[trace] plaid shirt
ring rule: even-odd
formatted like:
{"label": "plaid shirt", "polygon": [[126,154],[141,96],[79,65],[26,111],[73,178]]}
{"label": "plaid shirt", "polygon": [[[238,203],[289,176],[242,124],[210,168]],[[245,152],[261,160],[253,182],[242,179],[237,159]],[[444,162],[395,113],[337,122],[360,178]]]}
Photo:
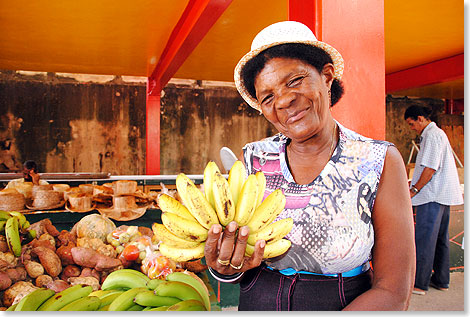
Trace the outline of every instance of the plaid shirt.
{"label": "plaid shirt", "polygon": [[417,155],[416,162],[411,184],[416,184],[420,177],[425,167],[431,168],[436,171],[431,179],[412,199],[413,207],[431,202],[436,202],[440,204],[449,206],[463,204],[463,199],[457,170],[451,147],[445,132],[441,129],[433,122],[426,126],[421,135],[420,150]]}

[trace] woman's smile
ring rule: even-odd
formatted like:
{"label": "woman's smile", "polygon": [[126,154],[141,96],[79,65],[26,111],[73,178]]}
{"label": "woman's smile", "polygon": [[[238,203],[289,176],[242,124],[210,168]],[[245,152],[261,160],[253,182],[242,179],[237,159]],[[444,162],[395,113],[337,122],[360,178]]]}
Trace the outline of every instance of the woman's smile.
{"label": "woman's smile", "polygon": [[297,111],[290,115],[289,114],[287,121],[286,119],[286,124],[291,124],[295,122],[300,120],[306,116],[308,108],[303,110]]}

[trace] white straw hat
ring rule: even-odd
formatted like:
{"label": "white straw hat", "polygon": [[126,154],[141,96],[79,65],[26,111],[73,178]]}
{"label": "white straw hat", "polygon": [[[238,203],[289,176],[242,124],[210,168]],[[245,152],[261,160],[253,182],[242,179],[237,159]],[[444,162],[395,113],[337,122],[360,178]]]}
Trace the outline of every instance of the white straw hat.
{"label": "white straw hat", "polygon": [[277,45],[289,43],[298,43],[307,44],[321,49],[327,53],[332,59],[335,73],[334,77],[340,81],[344,68],[344,62],[342,57],[338,51],[330,45],[318,40],[310,29],[305,25],[299,22],[293,21],[281,21],[273,24],[265,28],[256,35],[252,42],[251,50],[241,58],[234,70],[234,80],[238,91],[245,101],[252,107],[260,111],[260,107],[258,101],[250,95],[244,84],[243,80],[241,77],[241,71],[247,62],[266,49]]}

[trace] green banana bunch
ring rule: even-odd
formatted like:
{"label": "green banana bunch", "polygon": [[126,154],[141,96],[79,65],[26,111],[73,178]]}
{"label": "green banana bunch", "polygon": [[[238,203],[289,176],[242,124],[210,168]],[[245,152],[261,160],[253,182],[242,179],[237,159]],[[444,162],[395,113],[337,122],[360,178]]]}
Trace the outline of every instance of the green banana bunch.
{"label": "green banana bunch", "polygon": [[11,217],[6,221],[5,230],[5,234],[8,247],[11,252],[17,257],[21,256],[21,240],[19,232],[19,224],[18,217]]}
{"label": "green banana bunch", "polygon": [[175,297],[162,296],[156,295],[154,291],[152,290],[148,290],[138,293],[134,298],[134,302],[139,305],[147,307],[148,307],[170,306],[177,303],[181,301],[179,298]]}
{"label": "green banana bunch", "polygon": [[123,289],[125,290],[142,287],[146,287],[147,283],[151,280],[148,276],[141,272],[136,270],[130,269],[120,269],[110,273],[103,282],[101,286],[101,290],[119,289]]}
{"label": "green banana bunch", "polygon": [[125,311],[129,309],[136,304],[134,302],[134,297],[139,293],[145,291],[149,290],[148,289],[147,287],[135,287],[137,288],[132,288],[125,291],[117,297],[112,301],[108,308],[108,311]]}
{"label": "green banana bunch", "polygon": [[175,297],[181,300],[187,300],[191,299],[200,301],[201,302],[203,301],[198,291],[188,284],[183,282],[175,281],[164,281],[166,282],[160,283],[154,291],[155,295],[167,297]]}
{"label": "green banana bunch", "polygon": [[204,306],[200,301],[192,299],[188,299],[190,300],[184,300],[171,306],[166,309],[166,311],[206,311],[206,310]]}
{"label": "green banana bunch", "polygon": [[209,311],[211,306],[210,301],[209,295],[209,291],[203,281],[192,272],[185,271],[183,272],[172,272],[166,276],[166,280],[171,281],[175,281],[184,283],[189,285],[195,289],[199,294],[206,309]]}
{"label": "green banana bunch", "polygon": [[56,293],[50,289],[42,288],[35,290],[22,298],[18,303],[14,311],[36,311],[39,307],[41,305],[47,300],[52,297]]}
{"label": "green banana bunch", "polygon": [[79,284],[77,284],[66,289],[52,296],[39,306],[38,311],[57,311],[69,304],[81,298],[88,296],[93,290],[91,286],[87,286]]}
{"label": "green banana bunch", "polygon": [[94,296],[87,296],[80,298],[66,305],[60,309],[58,310],[61,311],[94,311],[98,310],[101,304],[101,300],[98,297]]}

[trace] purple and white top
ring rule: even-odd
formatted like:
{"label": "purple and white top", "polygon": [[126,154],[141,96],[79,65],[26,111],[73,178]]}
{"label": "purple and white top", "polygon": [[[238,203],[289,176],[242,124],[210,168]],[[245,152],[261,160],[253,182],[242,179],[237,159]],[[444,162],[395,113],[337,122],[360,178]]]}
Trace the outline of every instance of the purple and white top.
{"label": "purple and white top", "polygon": [[276,189],[281,188],[286,197],[286,205],[284,210],[276,220],[292,217],[294,221],[293,230],[286,236],[293,244],[286,255],[277,259],[266,259],[266,263],[273,268],[279,270],[290,268],[300,271],[327,274],[343,273],[357,267],[370,260],[374,239],[374,233],[371,216],[388,146],[393,144],[364,137],[338,124],[339,132],[339,141],[331,158],[319,175],[309,184],[301,185],[296,183],[287,165],[285,152],[288,138],[281,133],[263,140],[247,144],[243,149],[245,164],[248,176],[262,170],[266,178],[266,189],[264,198]]}

